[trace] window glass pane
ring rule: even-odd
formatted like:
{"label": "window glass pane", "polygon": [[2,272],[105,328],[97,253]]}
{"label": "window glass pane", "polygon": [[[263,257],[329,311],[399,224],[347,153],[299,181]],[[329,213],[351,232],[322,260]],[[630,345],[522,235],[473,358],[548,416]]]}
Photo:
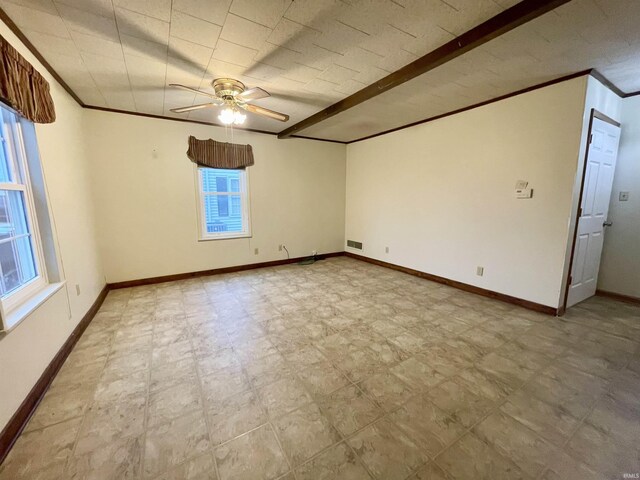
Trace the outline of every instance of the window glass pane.
{"label": "window glass pane", "polygon": [[206,193],[227,192],[239,192],[240,176],[242,172],[238,170],[217,169],[205,168],[200,168],[202,186],[202,191]]}
{"label": "window glass pane", "polygon": [[6,123],[8,120],[10,113],[2,111],[2,125],[0,129],[0,182],[8,183],[13,181],[10,164],[12,158],[10,149],[11,149],[7,136],[10,130],[10,125]]}
{"label": "window glass pane", "polygon": [[0,190],[0,295],[4,295],[22,285],[37,276],[31,236],[28,230],[23,192],[17,191]]}
{"label": "window glass pane", "polygon": [[241,203],[240,195],[205,195],[204,203],[206,232],[208,233],[243,232],[243,225],[242,212],[240,207]]}
{"label": "window glass pane", "polygon": [[24,202],[24,195],[22,191],[4,190],[0,190],[0,239],[12,237],[29,233]]}

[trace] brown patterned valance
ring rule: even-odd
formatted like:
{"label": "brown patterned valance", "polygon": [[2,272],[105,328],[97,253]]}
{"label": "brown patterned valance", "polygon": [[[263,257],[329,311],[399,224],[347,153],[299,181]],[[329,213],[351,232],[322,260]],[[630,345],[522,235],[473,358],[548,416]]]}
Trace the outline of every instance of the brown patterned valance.
{"label": "brown patterned valance", "polygon": [[242,169],[255,164],[251,145],[246,145],[218,142],[212,139],[202,140],[197,139],[193,136],[190,136],[188,141],[189,147],[186,155],[195,163],[201,166],[213,168],[226,169]]}
{"label": "brown patterned valance", "polygon": [[8,43],[4,38],[0,35],[0,100],[4,102],[25,118],[37,123],[52,123],[56,119],[54,104],[50,94],[48,83],[37,70]]}

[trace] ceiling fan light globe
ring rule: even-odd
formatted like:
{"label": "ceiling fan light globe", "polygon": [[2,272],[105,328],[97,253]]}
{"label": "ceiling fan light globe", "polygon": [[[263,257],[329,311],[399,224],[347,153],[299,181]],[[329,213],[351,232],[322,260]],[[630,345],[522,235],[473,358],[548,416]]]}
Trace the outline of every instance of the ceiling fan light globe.
{"label": "ceiling fan light globe", "polygon": [[239,111],[235,111],[233,115],[234,115],[234,118],[233,123],[236,125],[240,125],[244,124],[246,117],[247,116]]}
{"label": "ceiling fan light globe", "polygon": [[225,125],[230,125],[234,123],[235,119],[235,115],[233,109],[232,109],[228,107],[222,110],[218,116],[218,119]]}

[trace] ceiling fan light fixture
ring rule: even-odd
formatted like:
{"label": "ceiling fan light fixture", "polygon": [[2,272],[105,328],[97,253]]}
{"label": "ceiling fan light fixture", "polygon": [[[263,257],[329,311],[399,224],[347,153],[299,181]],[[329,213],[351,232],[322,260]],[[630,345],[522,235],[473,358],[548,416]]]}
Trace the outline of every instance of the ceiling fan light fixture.
{"label": "ceiling fan light fixture", "polygon": [[241,113],[241,112],[236,110],[233,115],[234,119],[233,123],[236,125],[241,125],[245,122],[246,118],[246,114]]}
{"label": "ceiling fan light fixture", "polygon": [[235,109],[231,107],[227,107],[222,110],[218,116],[218,120],[225,125],[242,125],[246,119],[246,115]]}
{"label": "ceiling fan light fixture", "polygon": [[218,116],[218,119],[225,125],[230,125],[234,123],[234,111],[231,107],[227,107],[222,110]]}

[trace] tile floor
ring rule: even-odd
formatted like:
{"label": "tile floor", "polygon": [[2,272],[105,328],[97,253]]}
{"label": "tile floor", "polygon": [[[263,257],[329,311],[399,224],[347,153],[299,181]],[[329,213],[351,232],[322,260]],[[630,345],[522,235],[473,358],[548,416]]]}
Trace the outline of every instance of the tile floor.
{"label": "tile floor", "polygon": [[327,479],[492,479],[616,479],[640,472],[640,308],[596,297],[569,312],[563,319],[549,317],[341,256],[308,266],[289,266],[113,291],[75,348],[0,471],[0,480],[108,479],[207,480],[250,479],[322,480]]}

